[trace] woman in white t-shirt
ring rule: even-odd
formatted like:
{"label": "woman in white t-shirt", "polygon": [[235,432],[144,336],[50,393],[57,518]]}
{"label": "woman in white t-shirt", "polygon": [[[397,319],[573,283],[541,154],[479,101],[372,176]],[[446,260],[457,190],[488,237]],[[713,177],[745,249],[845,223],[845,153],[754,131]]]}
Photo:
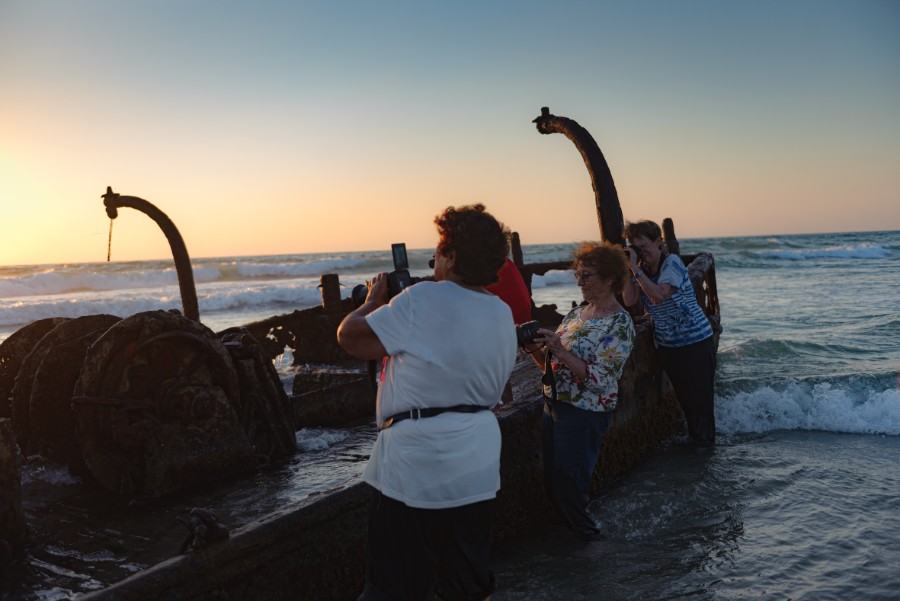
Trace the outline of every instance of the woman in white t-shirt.
{"label": "woman in white t-shirt", "polygon": [[498,403],[516,357],[516,338],[512,312],[503,301],[483,289],[494,281],[508,251],[508,231],[480,205],[448,208],[435,218],[439,236],[434,261],[434,281],[417,282],[389,300],[385,274],[376,275],[364,303],[344,319],[337,333],[340,345],[360,360],[387,357],[377,395],[376,418],[380,430],[362,478],[375,489],[369,516],[366,580],[361,599],[425,599],[433,590],[445,599],[486,599],[494,588],[488,558],[491,505],[499,487],[500,429],[491,408]]}

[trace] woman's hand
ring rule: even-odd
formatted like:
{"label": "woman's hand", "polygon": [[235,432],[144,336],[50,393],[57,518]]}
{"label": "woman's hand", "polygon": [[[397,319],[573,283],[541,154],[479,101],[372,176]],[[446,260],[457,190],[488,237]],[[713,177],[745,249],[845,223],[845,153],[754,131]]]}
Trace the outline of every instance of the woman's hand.
{"label": "woman's hand", "polygon": [[363,303],[343,319],[337,330],[337,340],[339,345],[351,355],[359,359],[368,360],[379,359],[388,353],[378,337],[369,325],[365,317],[388,302],[387,273],[380,273],[374,277],[369,286],[366,299]]}
{"label": "woman's hand", "polygon": [[559,356],[565,349],[563,345],[559,334],[552,330],[541,328],[536,331],[540,336],[535,337],[534,341],[540,343],[548,349],[555,355]]}
{"label": "woman's hand", "polygon": [[388,302],[388,296],[387,273],[383,272],[375,275],[368,289],[365,303],[373,302],[380,306]]}
{"label": "woman's hand", "polygon": [[632,249],[625,245],[624,250],[628,258],[629,262],[632,273],[636,272],[639,269],[637,253]]}
{"label": "woman's hand", "polygon": [[556,358],[556,360],[572,371],[578,381],[583,381],[586,376],[587,370],[586,362],[565,348],[563,344],[560,336],[557,332],[546,329],[540,329],[536,332],[542,336],[535,337],[535,342],[542,342],[546,347]]}

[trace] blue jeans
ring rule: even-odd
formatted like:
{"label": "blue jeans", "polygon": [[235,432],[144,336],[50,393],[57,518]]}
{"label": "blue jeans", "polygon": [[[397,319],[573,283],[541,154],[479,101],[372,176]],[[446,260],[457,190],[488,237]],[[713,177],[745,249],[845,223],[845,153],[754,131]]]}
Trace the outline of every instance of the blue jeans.
{"label": "blue jeans", "polygon": [[545,400],[542,428],[544,476],[549,496],[576,535],[586,539],[600,534],[595,521],[587,510],[593,473],[598,461],[602,439],[612,420],[612,412],[598,412],[583,410],[565,402]]}

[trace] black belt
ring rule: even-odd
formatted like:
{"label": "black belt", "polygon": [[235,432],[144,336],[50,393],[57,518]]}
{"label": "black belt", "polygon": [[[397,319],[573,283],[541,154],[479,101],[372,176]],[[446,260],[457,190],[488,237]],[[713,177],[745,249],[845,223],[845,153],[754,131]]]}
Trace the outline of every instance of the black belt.
{"label": "black belt", "polygon": [[396,423],[408,419],[418,419],[436,416],[446,412],[475,413],[490,408],[482,405],[458,405],[456,406],[433,408],[427,408],[423,409],[417,408],[406,411],[393,415],[377,426],[379,430],[387,429]]}

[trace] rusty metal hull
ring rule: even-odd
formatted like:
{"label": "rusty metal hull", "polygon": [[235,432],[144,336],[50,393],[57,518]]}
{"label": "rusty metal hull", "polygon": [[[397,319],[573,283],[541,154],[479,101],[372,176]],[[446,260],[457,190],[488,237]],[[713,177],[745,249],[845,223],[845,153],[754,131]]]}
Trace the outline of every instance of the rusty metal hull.
{"label": "rusty metal hull", "polygon": [[[308,599],[339,601],[356,599],[363,584],[367,510],[371,489],[357,479],[345,485],[308,498],[233,531],[229,540],[209,546],[202,551],[172,558],[102,590],[83,596],[84,601],[129,601],[241,599],[248,601]],[[497,498],[492,536],[495,543],[513,540],[532,524],[554,514],[544,491],[540,454],[542,402],[538,370],[525,358],[516,365],[513,378],[515,402],[497,414],[502,433],[501,473],[502,489]],[[661,440],[678,432],[681,426],[678,405],[656,359],[649,323],[643,320],[637,324],[637,344],[620,383],[621,400],[611,428],[605,437],[600,463],[594,477],[595,492],[602,489],[653,451]]]}

